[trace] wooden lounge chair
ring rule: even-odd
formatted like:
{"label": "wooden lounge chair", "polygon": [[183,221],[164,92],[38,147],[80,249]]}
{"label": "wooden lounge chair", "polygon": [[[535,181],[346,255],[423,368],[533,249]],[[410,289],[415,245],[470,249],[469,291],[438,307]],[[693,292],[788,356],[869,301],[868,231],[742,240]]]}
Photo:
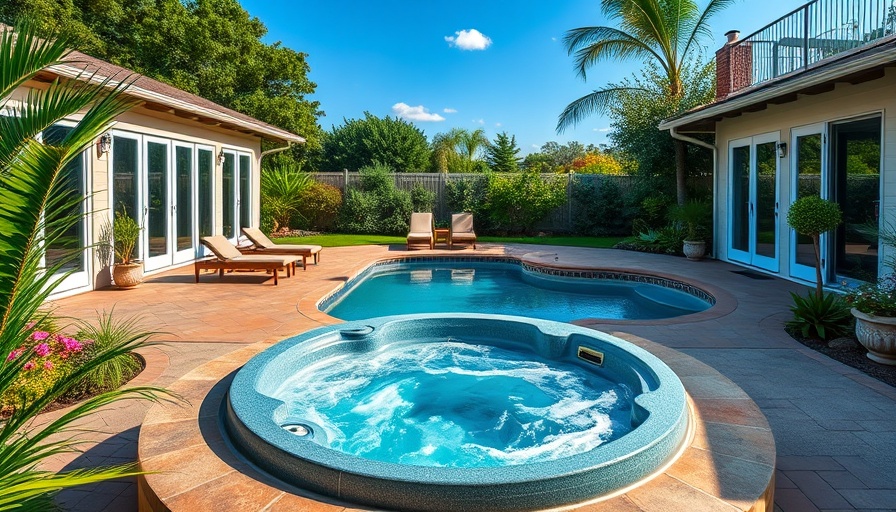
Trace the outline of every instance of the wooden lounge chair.
{"label": "wooden lounge chair", "polygon": [[295,264],[300,256],[279,255],[243,254],[224,237],[219,235],[200,238],[201,243],[210,249],[215,256],[214,258],[194,261],[196,283],[199,282],[200,270],[205,269],[219,270],[219,277],[224,275],[224,270],[267,270],[272,271],[275,285],[278,285],[278,271],[285,268],[287,277],[291,276],[295,269]]}
{"label": "wooden lounge chair", "polygon": [[476,249],[476,235],[473,226],[473,215],[469,213],[452,214],[449,241],[449,248],[452,248],[455,243],[467,243],[472,244],[472,248]]}
{"label": "wooden lounge chair", "polygon": [[433,249],[435,240],[434,233],[434,225],[432,213],[412,213],[410,224],[410,231],[407,236],[407,248],[409,251],[412,245],[419,245],[426,244],[429,249]]}
{"label": "wooden lounge chair", "polygon": [[254,247],[253,251],[260,254],[287,255],[297,255],[302,257],[302,268],[306,271],[307,263],[307,258],[313,256],[313,261],[316,266],[319,262],[320,252],[322,247],[318,245],[275,244],[258,228],[243,227],[242,231],[252,243]]}

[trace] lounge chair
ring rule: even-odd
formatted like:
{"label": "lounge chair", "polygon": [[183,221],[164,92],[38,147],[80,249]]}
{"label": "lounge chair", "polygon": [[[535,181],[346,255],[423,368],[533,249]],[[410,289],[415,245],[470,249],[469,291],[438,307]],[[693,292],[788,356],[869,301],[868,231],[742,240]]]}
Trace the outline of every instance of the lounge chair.
{"label": "lounge chair", "polygon": [[262,254],[285,255],[297,255],[302,257],[302,268],[306,271],[307,263],[307,258],[313,256],[313,261],[316,266],[319,262],[321,246],[315,245],[276,244],[269,239],[260,229],[256,228],[245,227],[241,230],[252,243],[254,247],[252,251]]}
{"label": "lounge chair", "polygon": [[472,244],[472,248],[476,249],[476,235],[473,226],[473,215],[469,213],[452,214],[449,241],[449,248],[452,248],[455,243],[468,243]]}
{"label": "lounge chair", "polygon": [[223,276],[225,270],[267,270],[272,271],[275,285],[278,285],[278,271],[285,268],[287,277],[291,276],[295,269],[295,264],[300,256],[279,255],[243,254],[224,237],[219,235],[200,238],[201,243],[211,250],[215,257],[210,259],[198,260],[194,263],[196,282],[199,282],[200,270],[205,269],[219,270],[219,276]]}
{"label": "lounge chair", "polygon": [[410,231],[407,236],[407,248],[409,251],[412,245],[417,245],[426,244],[429,249],[433,249],[435,240],[434,233],[434,225],[432,213],[412,213],[410,221]]}

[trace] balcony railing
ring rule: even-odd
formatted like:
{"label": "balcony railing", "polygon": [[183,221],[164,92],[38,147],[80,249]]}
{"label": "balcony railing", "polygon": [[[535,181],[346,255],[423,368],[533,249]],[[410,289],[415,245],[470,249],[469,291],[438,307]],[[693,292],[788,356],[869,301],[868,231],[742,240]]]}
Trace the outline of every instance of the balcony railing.
{"label": "balcony railing", "polygon": [[733,44],[731,50],[732,85],[735,90],[751,86],[796,71],[804,69],[822,60],[846,51],[855,49],[896,33],[896,0],[814,0],[777,20],[747,37]]}

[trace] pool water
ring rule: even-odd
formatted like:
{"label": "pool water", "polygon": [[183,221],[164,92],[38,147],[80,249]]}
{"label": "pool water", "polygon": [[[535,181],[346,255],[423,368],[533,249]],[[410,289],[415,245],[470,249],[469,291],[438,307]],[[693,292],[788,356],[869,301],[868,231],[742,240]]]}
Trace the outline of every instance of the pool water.
{"label": "pool water", "polygon": [[518,315],[541,319],[566,322],[586,318],[623,319],[654,319],[669,318],[702,311],[711,306],[706,301],[684,292],[657,285],[633,282],[575,278],[549,277],[525,272],[520,266],[503,263],[466,263],[454,265],[442,263],[416,264],[386,264],[376,268],[340,295],[337,300],[323,310],[330,315],[345,320],[357,320],[372,317],[404,314],[454,312]]}
{"label": "pool water", "polygon": [[348,354],[325,358],[295,372],[270,396],[285,403],[286,415],[313,427],[315,441],[348,454],[373,460],[420,466],[457,467],[493,467],[547,461],[587,452],[632,430],[632,392],[623,384],[614,383],[575,363],[540,359],[536,354],[484,345],[463,343],[460,339],[417,340],[391,344],[358,358]]}

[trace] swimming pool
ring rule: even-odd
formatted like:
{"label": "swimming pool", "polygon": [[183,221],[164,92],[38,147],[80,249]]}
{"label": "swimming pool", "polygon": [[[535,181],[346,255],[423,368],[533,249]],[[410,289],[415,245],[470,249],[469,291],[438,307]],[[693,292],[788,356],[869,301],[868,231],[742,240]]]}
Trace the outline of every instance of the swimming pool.
{"label": "swimming pool", "polygon": [[642,481],[676,458],[686,438],[689,420],[684,389],[678,377],[661,361],[641,348],[604,333],[564,323],[497,315],[426,314],[369,319],[319,328],[281,342],[250,360],[234,377],[226,404],[225,425],[234,445],[253,462],[280,479],[310,491],[380,510],[480,512],[540,510],[597,498]]}
{"label": "swimming pool", "polygon": [[623,319],[658,319],[675,317],[703,311],[712,305],[713,298],[701,290],[677,281],[630,273],[548,270],[505,258],[499,261],[470,258],[435,258],[424,260],[380,263],[371,266],[333,295],[323,300],[319,306],[320,310],[334,317],[345,320],[357,320],[370,317],[406,314],[447,312],[505,314],[565,322],[586,318]]}

